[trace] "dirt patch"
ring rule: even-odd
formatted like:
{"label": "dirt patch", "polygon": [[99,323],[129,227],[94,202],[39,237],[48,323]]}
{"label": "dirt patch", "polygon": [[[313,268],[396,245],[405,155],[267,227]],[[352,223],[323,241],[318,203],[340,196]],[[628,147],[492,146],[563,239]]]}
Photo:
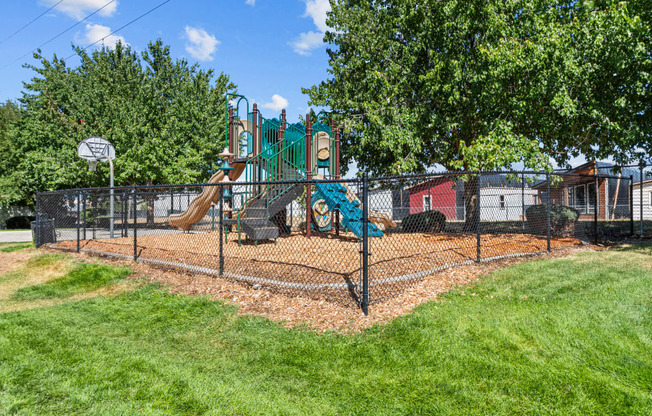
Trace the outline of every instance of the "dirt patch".
{"label": "dirt patch", "polygon": [[63,276],[70,271],[72,265],[69,259],[63,258],[48,262],[44,265],[32,266],[28,266],[30,258],[37,254],[42,254],[35,250],[30,250],[30,253],[24,253],[24,255],[15,257],[14,269],[10,270],[16,273],[6,273],[0,276],[0,302],[6,301],[19,289],[47,282]]}
{"label": "dirt patch", "polygon": [[[287,327],[305,325],[318,331],[356,332],[374,324],[386,322],[396,317],[406,314],[419,304],[432,299],[456,286],[467,284],[497,269],[529,260],[533,257],[506,258],[486,263],[468,265],[449,268],[416,281],[400,293],[382,302],[371,305],[369,315],[365,316],[358,307],[328,301],[324,297],[294,296],[255,288],[251,285],[243,284],[207,275],[167,270],[144,263],[136,264],[130,261],[95,257],[97,261],[131,267],[138,273],[131,278],[147,277],[150,281],[158,281],[168,285],[170,292],[188,295],[207,295],[216,300],[223,300],[238,305],[240,315],[255,314],[280,322]],[[604,249],[596,246],[574,246],[554,250],[550,253],[536,255],[537,259],[565,257],[583,251]],[[87,253],[74,254],[75,257],[88,258]]]}
{"label": "dirt patch", "polygon": [[131,291],[136,287],[131,281],[123,281],[116,284],[98,289],[98,290],[82,293],[70,297],[62,298],[37,300],[31,301],[16,301],[0,299],[0,313],[12,312],[16,311],[32,309],[46,307],[88,299],[96,297],[101,297],[116,296]]}
{"label": "dirt patch", "polygon": [[0,276],[13,270],[33,255],[38,254],[38,251],[31,249],[25,249],[7,253],[0,252]]}
{"label": "dirt patch", "polygon": [[[67,256],[40,263],[38,257],[34,265],[30,259],[41,254],[45,254],[43,250],[28,249],[9,253],[0,253],[0,270],[5,270],[0,275],[0,313],[51,306],[99,296],[114,296],[132,290],[136,287],[133,281],[121,281],[110,286],[64,298],[22,301],[11,299],[12,295],[20,289],[48,282],[66,275],[74,266],[73,256]],[[84,261],[96,261],[96,259],[85,258]]]}

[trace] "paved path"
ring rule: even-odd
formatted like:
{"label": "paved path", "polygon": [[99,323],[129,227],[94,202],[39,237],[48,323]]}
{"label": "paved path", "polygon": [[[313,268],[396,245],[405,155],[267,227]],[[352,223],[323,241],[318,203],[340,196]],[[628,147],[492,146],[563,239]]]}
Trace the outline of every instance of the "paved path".
{"label": "paved path", "polygon": [[32,234],[30,230],[22,231],[4,231],[0,230],[0,242],[32,242]]}

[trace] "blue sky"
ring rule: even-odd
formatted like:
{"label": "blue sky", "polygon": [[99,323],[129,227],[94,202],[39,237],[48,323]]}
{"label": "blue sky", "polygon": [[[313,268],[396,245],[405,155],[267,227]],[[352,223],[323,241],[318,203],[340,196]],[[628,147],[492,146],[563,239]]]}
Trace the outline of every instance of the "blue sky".
{"label": "blue sky", "polygon": [[[141,52],[150,41],[160,38],[171,47],[173,57],[186,59],[191,63],[198,63],[203,68],[225,73],[237,84],[239,92],[260,105],[264,116],[271,117],[277,115],[282,107],[288,109],[288,120],[295,121],[308,110],[307,97],[301,93],[301,87],[309,87],[327,78],[328,60],[322,38],[326,28],[326,13],[330,8],[328,0],[171,0],[148,15],[110,36],[110,33],[165,1],[161,0],[0,0],[0,57],[0,101],[20,98],[23,84],[35,74],[21,66],[26,63],[36,63],[30,52],[62,32],[67,31],[41,48],[44,56],[51,58],[54,54],[66,58],[72,55],[72,43],[85,47],[103,38],[104,45],[110,47],[119,39]],[[46,13],[20,32],[11,36],[19,29],[42,13]],[[571,160],[573,166],[584,162],[584,157]],[[73,56],[67,64],[74,66],[79,62]],[[82,19],[102,8],[87,20]]]}
{"label": "blue sky", "polygon": [[[1,0],[0,21],[0,101],[21,97],[22,84],[35,74],[21,65],[34,62],[31,51],[72,26],[76,26],[41,48],[44,56],[50,58],[54,55],[65,58],[73,54],[71,45],[76,44],[84,47],[102,38],[105,46],[112,46],[119,39],[141,52],[148,42],[160,38],[171,47],[172,55],[228,75],[237,84],[239,92],[260,105],[265,116],[274,116],[283,108],[287,108],[289,119],[294,121],[307,110],[307,97],[301,93],[301,87],[308,87],[326,78],[327,57],[322,39],[325,26],[326,12],[329,8],[328,0],[246,0],[196,1],[172,0],[138,21],[108,37],[110,33],[163,2],[163,0],[114,1],[86,20],[81,20],[107,4],[110,0]],[[52,7],[56,6],[19,33],[11,36],[15,31]],[[75,66],[79,61],[74,57],[66,63]]]}

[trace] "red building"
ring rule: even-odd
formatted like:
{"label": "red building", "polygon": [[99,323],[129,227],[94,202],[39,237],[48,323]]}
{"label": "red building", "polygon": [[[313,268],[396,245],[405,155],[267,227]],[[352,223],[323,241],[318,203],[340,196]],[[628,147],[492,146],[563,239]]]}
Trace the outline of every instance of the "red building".
{"label": "red building", "polygon": [[410,214],[420,213],[424,211],[435,210],[439,211],[445,215],[447,219],[452,220],[457,218],[456,192],[455,185],[448,177],[440,177],[421,183],[409,188],[410,196]]}

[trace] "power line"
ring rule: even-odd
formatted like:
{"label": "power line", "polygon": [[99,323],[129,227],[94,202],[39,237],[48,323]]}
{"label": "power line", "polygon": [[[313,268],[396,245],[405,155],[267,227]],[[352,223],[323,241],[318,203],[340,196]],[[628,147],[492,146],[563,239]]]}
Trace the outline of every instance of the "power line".
{"label": "power line", "polygon": [[61,36],[99,12],[117,0],[111,0],[105,4],[101,7],[97,9],[82,19],[55,36],[49,39],[49,40],[28,52],[18,58],[14,61],[4,66],[0,69],[3,69],[16,62],[21,60],[28,55],[38,49],[39,49],[53,41]]}
{"label": "power line", "polygon": [[[166,0],[153,8],[144,13],[122,26],[115,30],[109,34],[94,42],[81,49],[83,51],[96,44],[102,41],[128,26],[144,17],[171,1],[172,0]],[[63,60],[68,60],[78,54],[74,53]]]}
{"label": "power line", "polygon": [[59,0],[58,2],[49,8],[41,14],[23,26],[1,41],[0,40],[0,44],[1,44],[8,40],[26,28],[40,18],[64,1],[65,0]]}

